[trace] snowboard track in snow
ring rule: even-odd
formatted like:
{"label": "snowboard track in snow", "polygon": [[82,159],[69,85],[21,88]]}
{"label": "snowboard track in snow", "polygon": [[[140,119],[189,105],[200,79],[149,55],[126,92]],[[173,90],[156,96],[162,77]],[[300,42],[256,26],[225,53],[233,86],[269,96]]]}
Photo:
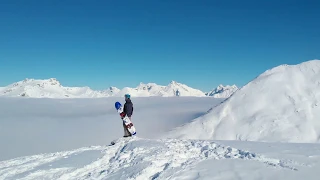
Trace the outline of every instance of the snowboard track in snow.
{"label": "snowboard track in snow", "polygon": [[[212,141],[198,140],[184,140],[172,139],[150,140],[136,137],[126,139],[120,138],[113,146],[95,146],[62,152],[44,154],[26,157],[16,158],[11,160],[0,162],[0,179],[169,179],[176,174],[187,170],[192,166],[204,160],[211,159],[221,160],[226,159],[230,159],[251,160],[263,163],[268,167],[289,169],[295,171],[299,170],[292,165],[302,165],[290,160],[283,160],[270,158],[246,151],[218,144]],[[78,157],[83,153],[88,153],[85,157],[89,154],[91,158]],[[77,159],[81,159],[81,162],[77,162]],[[61,166],[55,166],[56,163]]]}

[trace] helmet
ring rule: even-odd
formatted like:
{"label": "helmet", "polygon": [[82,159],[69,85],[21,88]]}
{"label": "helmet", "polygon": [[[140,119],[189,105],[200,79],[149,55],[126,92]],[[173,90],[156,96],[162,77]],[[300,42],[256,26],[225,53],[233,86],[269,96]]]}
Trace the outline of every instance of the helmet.
{"label": "helmet", "polygon": [[128,99],[130,98],[130,94],[125,94],[125,98]]}

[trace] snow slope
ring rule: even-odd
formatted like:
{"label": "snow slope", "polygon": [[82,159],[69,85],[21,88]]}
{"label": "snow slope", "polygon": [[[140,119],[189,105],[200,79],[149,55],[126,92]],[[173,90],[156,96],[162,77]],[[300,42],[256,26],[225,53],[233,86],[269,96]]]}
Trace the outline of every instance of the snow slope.
{"label": "snow slope", "polygon": [[[240,145],[250,149],[254,149],[259,152],[265,152],[260,154],[255,152],[237,148],[225,144],[233,142],[218,142],[194,140],[186,140],[170,139],[154,140],[139,138],[121,139],[115,141],[115,145],[111,146],[106,145],[86,147],[68,151],[49,153],[17,158],[0,162],[0,178],[3,179],[75,179],[94,179],[98,180],[107,179],[123,180],[128,179],[142,180],[153,179],[261,179],[297,179],[306,178],[312,180],[318,178],[317,170],[320,166],[319,162],[320,158],[317,153],[320,149],[320,145],[265,144],[243,143]],[[286,152],[290,149],[290,155]]]}
{"label": "snow slope", "polygon": [[320,136],[320,60],[313,60],[294,65],[283,65],[270,69],[263,73],[236,92],[223,103],[218,106],[214,107],[206,114],[196,119],[192,122],[182,127],[177,128],[167,135],[174,138],[207,139],[234,140],[252,141],[305,142],[320,142]]}
{"label": "snow slope", "polygon": [[108,97],[112,96],[117,97],[123,97],[125,93],[130,93],[134,97],[165,96],[163,97],[182,96],[189,96],[202,97],[206,96],[205,93],[197,89],[192,88],[178,82],[172,81],[166,86],[158,85],[154,83],[149,83],[147,84],[141,83],[135,88],[126,87],[121,90],[115,87],[111,87],[105,90],[101,91],[97,91],[93,90],[88,87],[66,87],[62,86],[58,80],[54,78],[43,80],[30,79],[26,79],[12,84],[5,87],[0,88],[0,96],[15,97],[23,97],[42,98],[40,97],[49,98],[91,98]]}
{"label": "snow slope", "polygon": [[238,87],[235,85],[229,86],[231,85],[222,86],[224,85],[219,85],[219,86],[211,91],[206,93],[207,96],[212,96],[216,98],[227,98],[231,96],[232,94],[238,90]]}

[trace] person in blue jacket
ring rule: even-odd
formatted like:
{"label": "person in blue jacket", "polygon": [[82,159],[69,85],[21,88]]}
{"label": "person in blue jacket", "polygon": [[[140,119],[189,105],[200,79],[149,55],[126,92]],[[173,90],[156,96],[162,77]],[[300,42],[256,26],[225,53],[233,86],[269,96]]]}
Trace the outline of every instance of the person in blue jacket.
{"label": "person in blue jacket", "polygon": [[[130,94],[125,94],[125,102],[123,112],[121,115],[123,117],[125,117],[127,114],[127,116],[131,121],[131,119],[133,112],[133,103],[132,103]],[[131,134],[127,129],[123,121],[124,135],[124,137],[130,137],[131,135]]]}

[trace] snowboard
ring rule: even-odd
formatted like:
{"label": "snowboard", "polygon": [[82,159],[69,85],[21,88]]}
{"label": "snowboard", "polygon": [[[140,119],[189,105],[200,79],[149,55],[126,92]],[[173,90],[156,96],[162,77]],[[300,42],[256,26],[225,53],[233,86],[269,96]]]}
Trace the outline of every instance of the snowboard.
{"label": "snowboard", "polygon": [[120,102],[116,102],[115,105],[115,107],[120,116],[129,132],[130,132],[132,136],[135,135],[136,135],[136,130],[133,124],[129,118],[128,119],[127,114],[125,117],[121,117],[121,113],[123,112],[123,107],[121,103]]}

